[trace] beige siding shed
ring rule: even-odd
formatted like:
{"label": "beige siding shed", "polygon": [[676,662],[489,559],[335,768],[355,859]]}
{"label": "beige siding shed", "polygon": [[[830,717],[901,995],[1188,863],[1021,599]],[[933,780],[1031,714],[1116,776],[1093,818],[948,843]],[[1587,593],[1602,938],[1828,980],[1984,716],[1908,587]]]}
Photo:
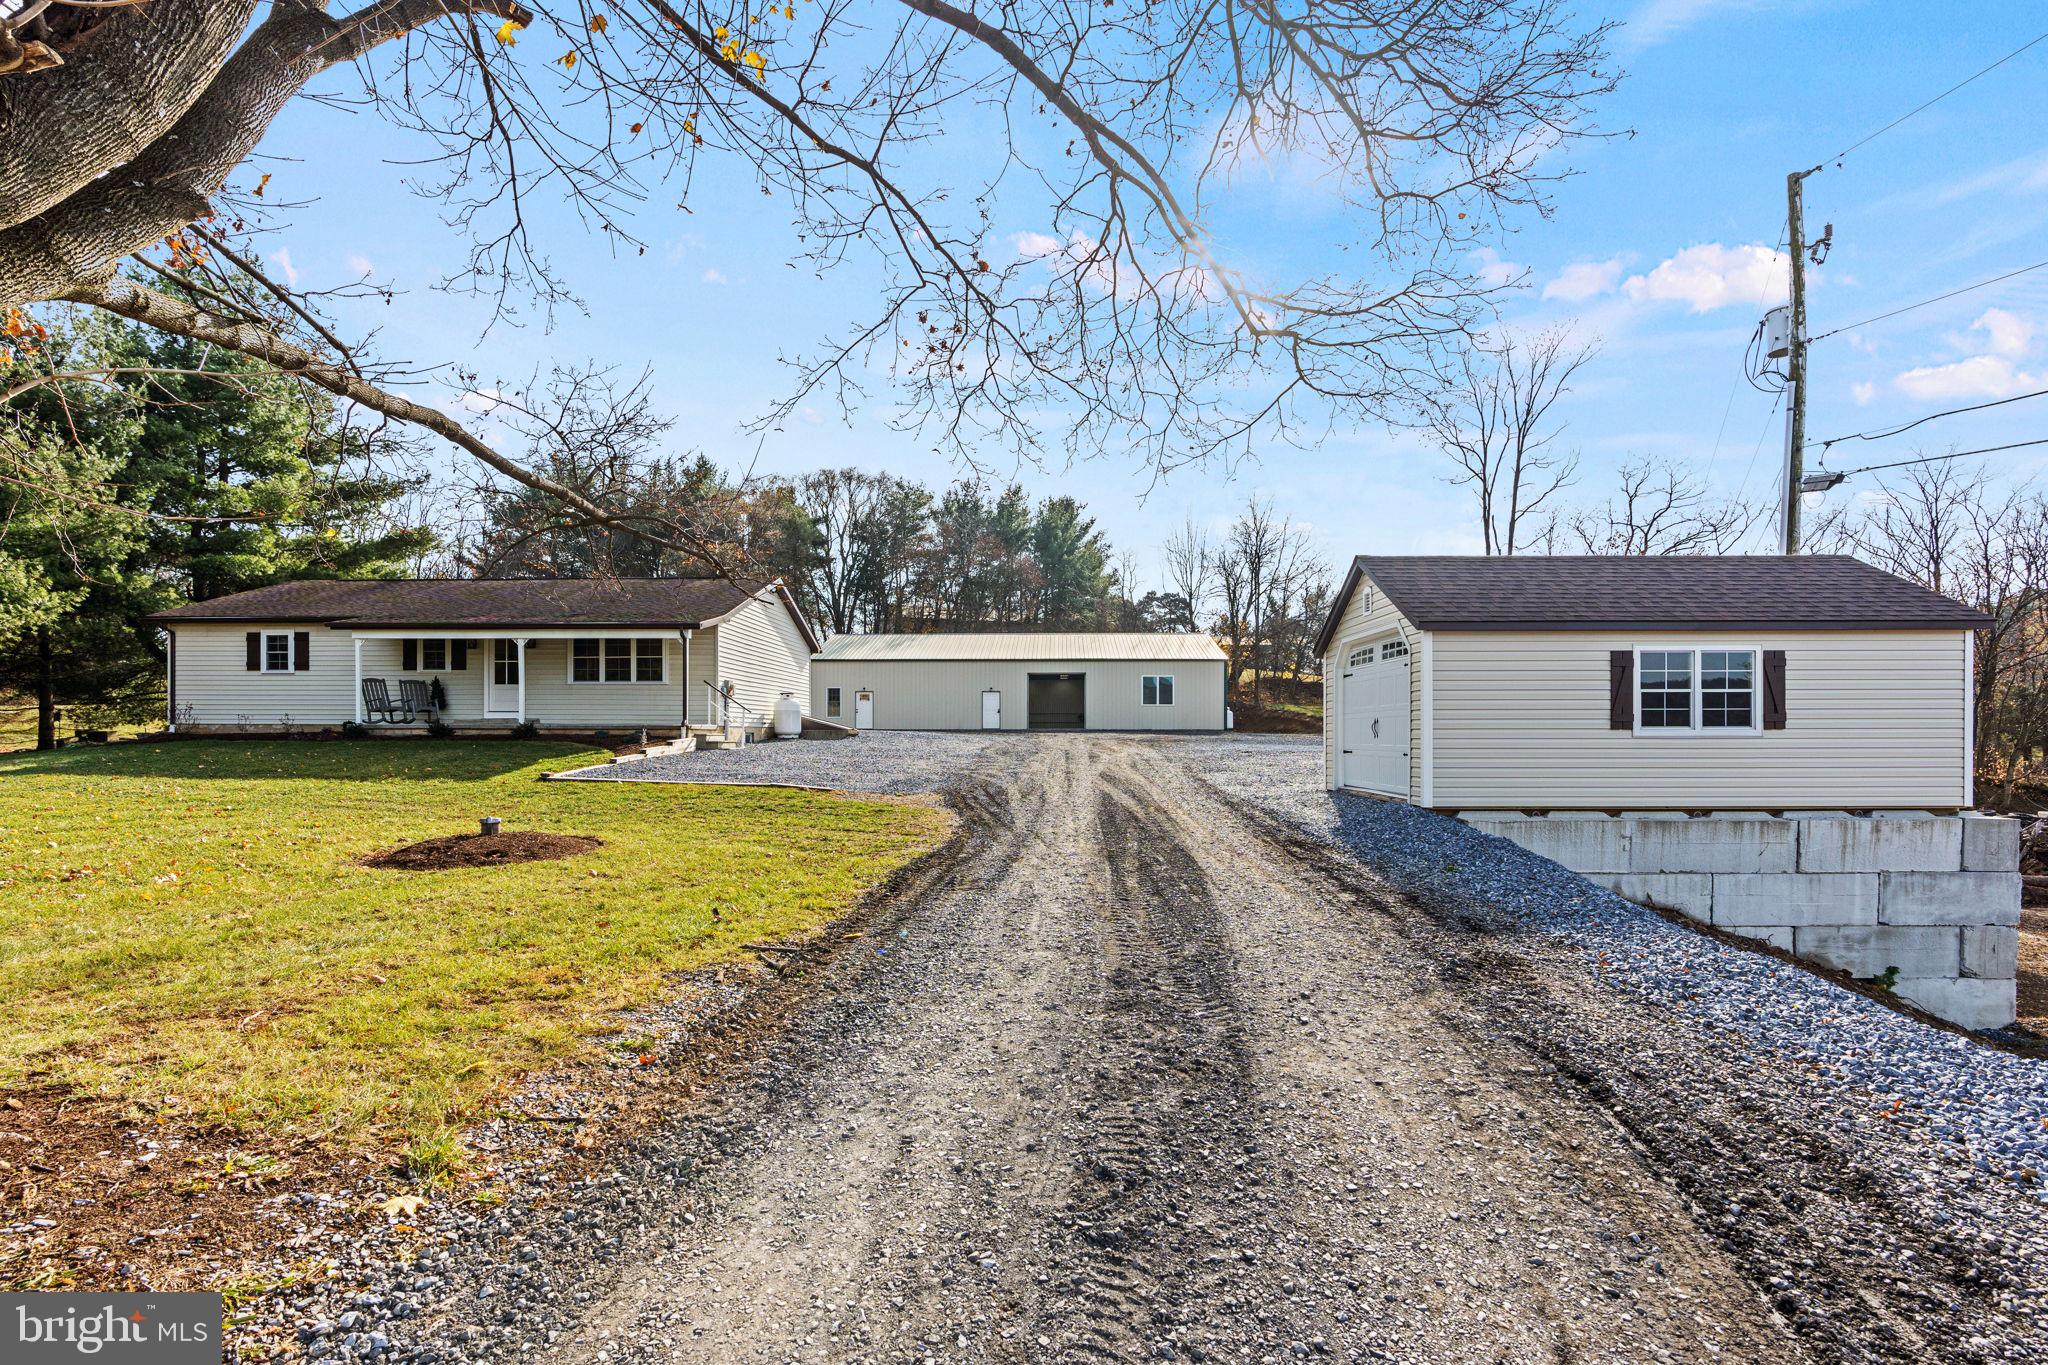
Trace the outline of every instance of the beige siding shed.
{"label": "beige siding shed", "polygon": [[[1331,788],[1343,786],[1344,664],[1359,643],[1398,633],[1411,644],[1409,800],[1447,810],[1956,809],[1973,802],[1973,633],[1986,617],[1849,557],[1493,557],[1369,556],[1356,560],[1317,643],[1325,671],[1325,775]],[[1645,718],[1641,675],[1645,653],[1682,659],[1691,722],[1660,726]],[[1739,662],[1743,724],[1707,719],[1707,672]]]}

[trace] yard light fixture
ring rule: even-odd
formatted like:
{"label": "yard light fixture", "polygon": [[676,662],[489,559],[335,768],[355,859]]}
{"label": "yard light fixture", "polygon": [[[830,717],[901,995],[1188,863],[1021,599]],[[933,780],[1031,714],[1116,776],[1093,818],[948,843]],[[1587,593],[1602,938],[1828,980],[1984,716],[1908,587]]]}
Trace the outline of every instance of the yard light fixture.
{"label": "yard light fixture", "polygon": [[489,836],[497,835],[500,831],[501,821],[499,817],[492,816],[480,818],[480,831],[482,835]]}

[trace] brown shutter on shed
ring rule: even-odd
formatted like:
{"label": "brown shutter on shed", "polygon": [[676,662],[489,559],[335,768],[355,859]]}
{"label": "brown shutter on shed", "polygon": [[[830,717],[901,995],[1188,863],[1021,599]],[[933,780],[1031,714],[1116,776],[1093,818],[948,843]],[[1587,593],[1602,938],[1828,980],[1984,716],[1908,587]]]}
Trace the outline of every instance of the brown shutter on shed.
{"label": "brown shutter on shed", "polygon": [[1615,650],[1610,652],[1610,729],[1631,731],[1634,727],[1634,656],[1632,650]]}
{"label": "brown shutter on shed", "polygon": [[299,631],[293,633],[293,663],[294,671],[310,671],[310,632]]}
{"label": "brown shutter on shed", "polygon": [[1763,652],[1763,701],[1762,728],[1766,730],[1782,730],[1786,728],[1786,653],[1781,650],[1768,650]]}
{"label": "brown shutter on shed", "polygon": [[402,641],[402,671],[416,671],[417,665],[418,642],[411,638],[407,638]]}
{"label": "brown shutter on shed", "polygon": [[455,639],[450,641],[450,669],[457,671],[466,670],[466,663],[469,641],[465,639]]}
{"label": "brown shutter on shed", "polygon": [[262,664],[262,647],[261,632],[246,632],[246,662],[245,666],[247,671],[260,671]]}

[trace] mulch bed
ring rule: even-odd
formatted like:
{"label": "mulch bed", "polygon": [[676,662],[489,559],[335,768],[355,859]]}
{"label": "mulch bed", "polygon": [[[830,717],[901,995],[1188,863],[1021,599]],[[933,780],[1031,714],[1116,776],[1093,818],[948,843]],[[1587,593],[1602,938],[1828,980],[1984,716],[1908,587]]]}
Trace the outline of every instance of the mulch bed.
{"label": "mulch bed", "polygon": [[572,857],[595,850],[604,842],[596,837],[541,833],[530,831],[504,831],[490,835],[478,833],[439,837],[370,855],[361,860],[362,866],[417,871],[493,866]]}

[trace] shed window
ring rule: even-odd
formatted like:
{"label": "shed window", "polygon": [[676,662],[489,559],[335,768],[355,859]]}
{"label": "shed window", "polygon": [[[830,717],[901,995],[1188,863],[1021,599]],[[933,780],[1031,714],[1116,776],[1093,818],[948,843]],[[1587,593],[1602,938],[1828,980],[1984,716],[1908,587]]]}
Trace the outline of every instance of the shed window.
{"label": "shed window", "polygon": [[421,639],[420,644],[420,662],[421,670],[431,672],[442,671],[447,668],[447,639]]}
{"label": "shed window", "polygon": [[1174,677],[1170,675],[1145,675],[1142,680],[1142,704],[1149,706],[1171,706],[1174,702]]}
{"label": "shed window", "polygon": [[837,687],[827,687],[826,692],[826,717],[837,717],[841,715],[842,702],[841,697],[841,689]]}
{"label": "shed window", "polygon": [[267,673],[274,672],[287,673],[293,671],[292,654],[292,637],[289,631],[263,634],[262,671]]}
{"label": "shed window", "polygon": [[1642,731],[1677,732],[1728,731],[1752,732],[1758,728],[1756,651],[1748,649],[1643,649],[1637,655],[1637,728]]}
{"label": "shed window", "polygon": [[659,683],[665,680],[666,643],[661,637],[619,638],[578,638],[571,641],[570,681],[580,683]]}

